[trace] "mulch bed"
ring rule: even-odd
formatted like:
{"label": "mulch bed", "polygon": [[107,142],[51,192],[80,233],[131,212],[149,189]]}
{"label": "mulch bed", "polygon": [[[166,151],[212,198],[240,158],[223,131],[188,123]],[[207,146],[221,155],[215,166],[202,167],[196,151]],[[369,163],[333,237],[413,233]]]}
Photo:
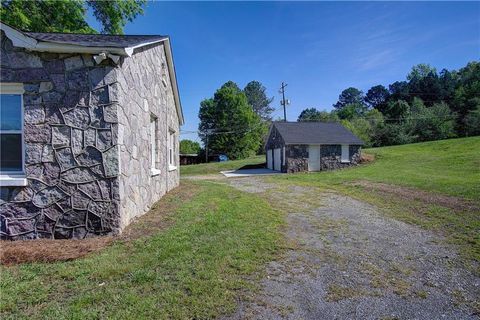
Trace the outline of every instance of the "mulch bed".
{"label": "mulch bed", "polygon": [[0,264],[5,265],[11,265],[36,262],[49,263],[59,261],[66,261],[80,258],[92,253],[100,251],[116,241],[131,241],[140,238],[152,235],[168,227],[169,223],[167,217],[173,213],[183,203],[191,198],[196,194],[197,190],[194,185],[182,183],[179,187],[171,191],[155,204],[149,212],[142,216],[125,228],[121,235],[116,237],[111,236],[97,237],[79,240],[53,240],[48,239],[17,241],[0,241]]}

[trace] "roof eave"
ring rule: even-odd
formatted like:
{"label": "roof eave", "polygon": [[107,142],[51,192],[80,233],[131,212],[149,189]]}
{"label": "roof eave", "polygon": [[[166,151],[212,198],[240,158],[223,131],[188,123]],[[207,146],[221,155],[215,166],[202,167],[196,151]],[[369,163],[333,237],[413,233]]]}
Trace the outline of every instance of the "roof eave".
{"label": "roof eave", "polygon": [[184,118],[178,88],[178,84],[177,82],[175,66],[173,60],[173,56],[169,38],[165,38],[165,50],[167,61],[169,73],[170,80],[173,90],[175,103],[179,119],[180,125],[184,125]]}
{"label": "roof eave", "polygon": [[167,37],[153,41],[142,43],[134,46],[121,48],[111,47],[98,47],[74,45],[56,42],[39,41],[5,24],[0,22],[0,29],[4,31],[6,35],[12,42],[15,47],[21,47],[33,51],[63,53],[84,53],[93,54],[108,53],[116,55],[125,56],[129,57],[133,55],[135,49],[150,45],[156,44],[164,41],[166,45],[166,54],[169,73],[173,90],[175,103],[179,119],[180,125],[184,125],[184,118],[179,95],[178,86],[172,52],[170,44],[169,38]]}

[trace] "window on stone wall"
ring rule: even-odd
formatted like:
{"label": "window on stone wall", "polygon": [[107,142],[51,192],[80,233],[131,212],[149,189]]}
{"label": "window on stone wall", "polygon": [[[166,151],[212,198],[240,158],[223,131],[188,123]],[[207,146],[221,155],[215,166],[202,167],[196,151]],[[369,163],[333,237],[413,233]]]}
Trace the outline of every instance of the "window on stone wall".
{"label": "window on stone wall", "polygon": [[158,147],[158,119],[155,115],[151,114],[150,125],[150,135],[151,157],[151,169],[152,175],[156,175],[160,174],[159,164],[158,153],[159,148]]}
{"label": "window on stone wall", "polygon": [[[16,177],[24,175],[24,150],[23,127],[23,84],[1,84],[0,105],[0,173],[2,177],[2,185],[10,185],[4,181],[6,177]],[[13,185],[19,185],[14,183]]]}
{"label": "window on stone wall", "polygon": [[168,142],[168,156],[169,170],[175,170],[176,168],[176,155],[175,151],[176,145],[176,138],[175,131],[174,131],[170,129],[169,131]]}
{"label": "window on stone wall", "polygon": [[350,162],[349,155],[349,145],[341,145],[341,161],[342,163],[346,163]]}

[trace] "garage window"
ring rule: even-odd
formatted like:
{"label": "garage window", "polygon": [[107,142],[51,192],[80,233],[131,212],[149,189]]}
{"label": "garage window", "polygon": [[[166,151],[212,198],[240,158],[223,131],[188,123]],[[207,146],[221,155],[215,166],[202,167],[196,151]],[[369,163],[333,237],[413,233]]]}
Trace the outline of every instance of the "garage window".
{"label": "garage window", "polygon": [[350,162],[349,153],[349,145],[342,145],[341,148],[341,161],[342,163],[346,163]]}

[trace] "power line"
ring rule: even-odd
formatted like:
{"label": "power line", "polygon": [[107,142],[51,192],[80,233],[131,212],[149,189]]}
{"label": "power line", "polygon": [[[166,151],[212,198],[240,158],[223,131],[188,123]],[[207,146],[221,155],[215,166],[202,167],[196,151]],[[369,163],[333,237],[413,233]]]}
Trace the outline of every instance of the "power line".
{"label": "power line", "polygon": [[[391,118],[387,118],[365,117],[359,117],[354,119],[361,119],[379,121],[394,121],[417,120],[430,119],[435,118],[445,120],[453,120],[456,118],[453,116],[425,116],[423,117],[407,117]],[[209,135],[235,134],[251,132],[260,126],[255,126],[248,129],[239,130],[221,131],[211,131],[207,134]],[[180,134],[189,134],[206,135],[205,131],[181,131]],[[339,122],[343,120],[351,121],[347,119],[341,119],[338,121],[326,121],[324,122],[333,123]],[[304,122],[319,122],[321,121],[315,120],[305,120]],[[212,130],[214,129],[209,129]]]}

